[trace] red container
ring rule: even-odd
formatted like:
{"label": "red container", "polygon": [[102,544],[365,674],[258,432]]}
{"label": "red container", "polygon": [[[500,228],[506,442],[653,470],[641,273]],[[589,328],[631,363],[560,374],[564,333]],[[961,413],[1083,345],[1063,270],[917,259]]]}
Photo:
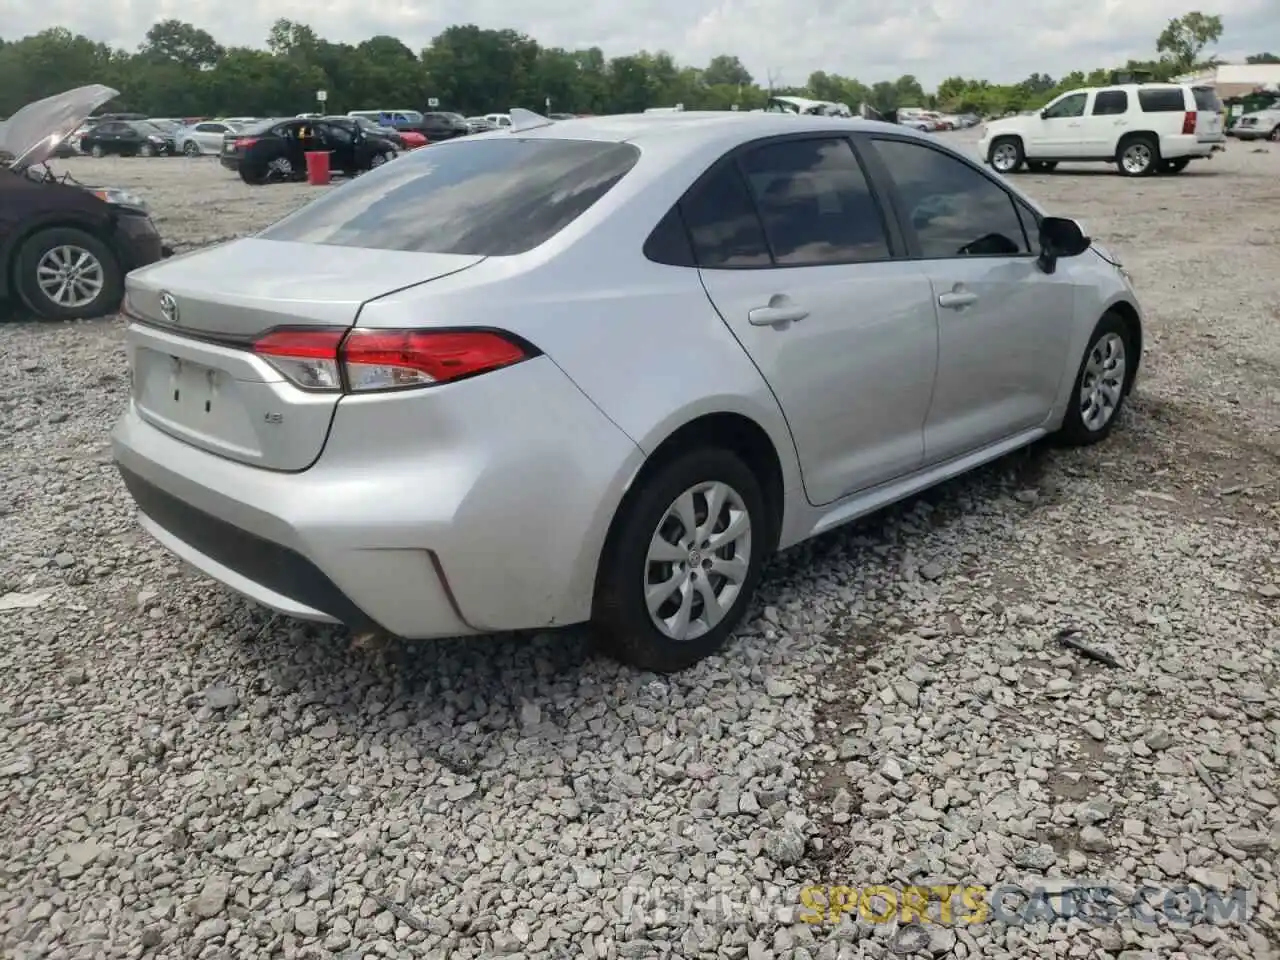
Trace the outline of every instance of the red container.
{"label": "red container", "polygon": [[305,153],[308,183],[313,186],[328,185],[330,181],[330,156],[328,151],[309,151]]}

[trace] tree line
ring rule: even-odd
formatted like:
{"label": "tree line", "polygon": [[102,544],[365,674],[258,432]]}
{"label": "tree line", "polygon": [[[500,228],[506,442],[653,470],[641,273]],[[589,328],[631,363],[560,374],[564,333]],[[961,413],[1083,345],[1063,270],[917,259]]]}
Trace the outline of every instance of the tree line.
{"label": "tree line", "polygon": [[[926,106],[949,111],[996,115],[1039,106],[1067,88],[1108,82],[1111,68],[1075,72],[1057,79],[1037,72],[1016,85],[955,76],[927,92],[915,76],[869,82],[818,70],[801,86],[762,85],[733,54],[718,55],[703,67],[680,65],[669,53],[645,51],[609,58],[597,47],[580,50],[546,47],[519,31],[484,29],[472,24],[449,26],[417,54],[394,36],[379,35],[356,44],[328,42],[306,24],[280,18],[272,27],[264,49],[223,46],[205,29],[172,18],[153,25],[136,52],[115,49],[59,26],[8,43],[0,37],[0,116],[8,116],[26,103],[86,83],[104,83],[122,92],[109,108],[154,116],[287,115],[317,109],[316,91],[327,91],[326,112],[384,108],[425,109],[432,98],[444,109],[469,114],[521,107],[556,112],[606,114],[682,104],[688,109],[762,108],[770,95],[791,94],[856,105],[864,102],[883,113],[904,106]],[[1203,51],[1222,36],[1222,17],[1195,11],[1170,21],[1156,41],[1154,59],[1114,67],[1147,71],[1164,80],[1206,62]],[[1261,52],[1251,62],[1280,62],[1280,57]]]}

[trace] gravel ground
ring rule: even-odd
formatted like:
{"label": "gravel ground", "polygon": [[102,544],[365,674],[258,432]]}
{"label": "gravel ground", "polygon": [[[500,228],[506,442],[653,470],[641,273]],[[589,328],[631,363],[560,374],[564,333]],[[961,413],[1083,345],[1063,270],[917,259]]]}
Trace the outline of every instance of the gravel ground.
{"label": "gravel ground", "polygon": [[[128,387],[119,321],[0,326],[0,591],[51,591],[39,607],[0,613],[0,954],[16,957],[726,957],[730,958],[977,957],[1265,958],[1280,946],[1280,689],[1280,472],[1280,149],[1236,144],[1179,177],[1132,181],[1097,167],[1018,179],[1057,212],[1078,217],[1130,267],[1150,316],[1144,375],[1121,430],[1088,451],[1032,450],[777,558],[749,624],[722,657],[662,680],[595,658],[578,632],[354,650],[344,633],[277,620],[184,569],[144,535],[110,462],[107,435]],[[1247,890],[1247,919],[1123,913],[1111,924],[1045,916],[908,930],[851,915],[839,924],[804,922],[802,885],[1109,884],[1117,896],[1190,884]],[[70,160],[80,179],[144,189],[167,236],[182,250],[258,228],[316,192],[304,186],[249,189],[211,161]],[[1057,643],[1066,625],[1119,662],[1107,667]]]}

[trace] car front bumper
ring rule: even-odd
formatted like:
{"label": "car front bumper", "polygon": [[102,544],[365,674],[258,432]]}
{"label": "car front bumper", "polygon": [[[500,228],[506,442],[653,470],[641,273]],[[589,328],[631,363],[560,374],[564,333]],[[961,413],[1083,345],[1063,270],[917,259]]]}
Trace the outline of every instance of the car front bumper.
{"label": "car front bumper", "polygon": [[154,223],[149,216],[131,215],[122,215],[117,218],[115,236],[116,251],[126,272],[145,266],[165,258],[171,254],[171,249],[163,241]]}
{"label": "car front bumper", "polygon": [[561,625],[589,618],[600,551],[622,493],[644,459],[639,449],[548,359],[541,357],[466,381],[417,391],[343,398],[337,404],[328,440],[315,466],[290,474],[249,466],[191,447],[148,423],[131,403],[113,433],[114,458],[148,531],[172,552],[213,578],[269,608],[300,619],[344,623],[356,630],[378,629],[407,638],[430,638]]}

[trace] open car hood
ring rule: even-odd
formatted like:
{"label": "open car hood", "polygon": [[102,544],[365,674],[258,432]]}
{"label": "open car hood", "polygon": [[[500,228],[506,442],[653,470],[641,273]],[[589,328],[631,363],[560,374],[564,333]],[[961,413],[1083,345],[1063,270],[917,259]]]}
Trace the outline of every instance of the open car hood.
{"label": "open car hood", "polygon": [[95,109],[118,95],[118,90],[99,84],[81,87],[28,104],[11,116],[0,128],[0,154],[12,155],[11,168],[18,171],[46,161],[54,154],[59,144],[74,132]]}

